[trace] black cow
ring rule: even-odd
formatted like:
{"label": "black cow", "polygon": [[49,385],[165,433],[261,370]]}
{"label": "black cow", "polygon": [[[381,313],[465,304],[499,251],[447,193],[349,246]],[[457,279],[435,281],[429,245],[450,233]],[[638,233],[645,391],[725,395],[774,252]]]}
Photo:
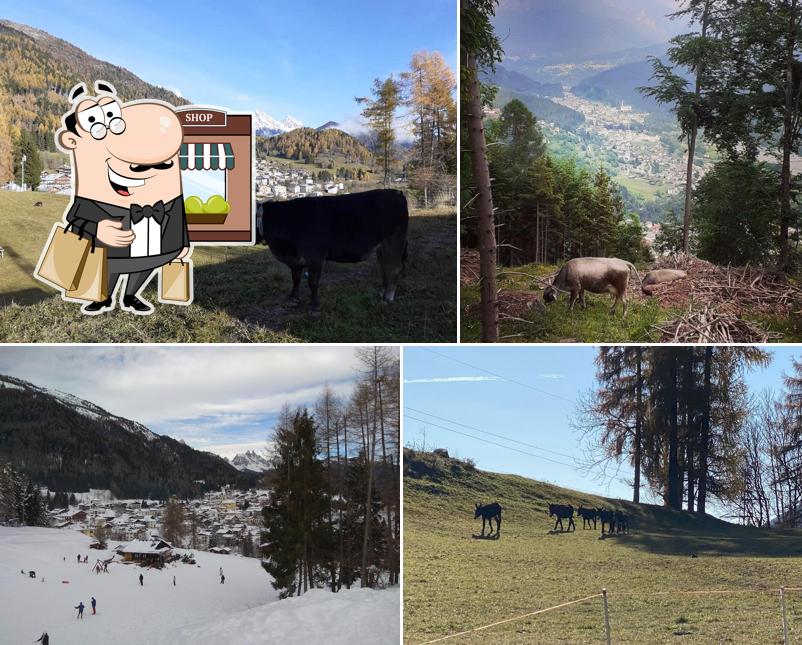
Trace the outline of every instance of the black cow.
{"label": "black cow", "polygon": [[484,536],[486,522],[489,523],[491,536],[493,532],[493,521],[495,518],[497,526],[496,529],[496,534],[500,535],[500,530],[502,507],[496,502],[485,505],[476,504],[475,509],[475,519],[481,517],[483,520],[482,536]]}
{"label": "black cow", "polygon": [[365,261],[375,249],[382,270],[383,278],[383,300],[389,303],[393,301],[399,279],[407,254],[408,207],[404,194],[400,191],[386,189],[346,195],[302,198],[281,202],[261,202],[257,208],[257,242],[268,245],[276,258],[291,269],[293,285],[289,298],[296,303],[299,299],[299,288],[304,268],[308,270],[308,282],[311,293],[311,312],[318,313],[320,309],[318,290],[324,262],[356,263]]}

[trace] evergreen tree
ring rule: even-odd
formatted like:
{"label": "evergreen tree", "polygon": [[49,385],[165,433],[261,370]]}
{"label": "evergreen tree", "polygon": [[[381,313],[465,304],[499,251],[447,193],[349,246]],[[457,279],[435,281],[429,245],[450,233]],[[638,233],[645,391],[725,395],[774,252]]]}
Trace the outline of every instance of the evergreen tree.
{"label": "evergreen tree", "polygon": [[316,423],[305,408],[291,413],[286,409],[282,414],[273,434],[274,453],[273,466],[277,475],[269,504],[262,511],[267,547],[267,559],[263,561],[263,567],[274,579],[273,586],[280,591],[280,597],[299,595],[325,581],[331,569],[332,538],[327,520],[329,503],[326,493],[326,476],[323,464],[318,458],[319,447]]}
{"label": "evergreen tree", "polygon": [[[401,88],[398,82],[391,76],[385,80],[375,79],[372,91],[374,98],[358,97],[356,102],[365,106],[361,114],[368,122],[369,127],[375,136],[376,146],[376,153],[379,158],[383,173],[383,182],[385,187],[389,184],[391,177],[391,169],[395,160],[394,144],[396,139],[394,127],[395,119],[395,114],[401,102]],[[333,164],[329,164],[332,169]]]}
{"label": "evergreen tree", "polygon": [[771,259],[778,228],[776,193],[777,174],[765,164],[744,159],[719,161],[698,184],[696,198],[696,229],[698,237],[698,252],[700,257],[718,264],[762,264]]}

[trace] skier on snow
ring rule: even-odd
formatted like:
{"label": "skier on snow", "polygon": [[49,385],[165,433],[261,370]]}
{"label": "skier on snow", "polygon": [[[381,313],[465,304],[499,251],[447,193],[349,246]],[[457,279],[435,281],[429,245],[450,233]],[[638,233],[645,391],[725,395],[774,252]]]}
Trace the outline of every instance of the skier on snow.
{"label": "skier on snow", "polygon": [[82,619],[83,617],[84,604],[80,601],[78,606],[74,607],[74,608],[78,610],[78,614],[76,618]]}

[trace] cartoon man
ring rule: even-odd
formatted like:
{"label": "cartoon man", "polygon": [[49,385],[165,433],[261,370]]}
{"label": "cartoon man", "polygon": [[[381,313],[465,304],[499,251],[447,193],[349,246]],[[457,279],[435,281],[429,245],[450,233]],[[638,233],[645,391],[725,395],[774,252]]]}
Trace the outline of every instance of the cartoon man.
{"label": "cartoon man", "polygon": [[97,315],[114,309],[115,289],[121,276],[127,276],[120,301],[121,309],[140,315],[152,314],[153,306],[139,296],[158,267],[187,256],[190,251],[178,155],[182,141],[181,124],[172,106],[156,100],[144,100],[121,104],[117,101],[115,89],[106,81],[95,82],[96,96],[89,96],[83,82],[70,92],[72,107],[62,118],[63,126],[56,133],[57,146],[72,155],[75,194],[65,219],[93,237],[98,245],[107,247],[108,269],[108,297],[105,301],[88,303],[82,306],[82,313]]}

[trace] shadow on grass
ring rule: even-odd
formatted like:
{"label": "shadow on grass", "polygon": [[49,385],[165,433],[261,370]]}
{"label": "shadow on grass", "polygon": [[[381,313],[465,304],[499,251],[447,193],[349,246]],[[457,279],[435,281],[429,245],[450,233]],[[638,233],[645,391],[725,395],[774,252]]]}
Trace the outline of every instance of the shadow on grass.
{"label": "shadow on grass", "polygon": [[613,536],[621,545],[654,554],[695,557],[748,556],[769,557],[799,557],[802,553],[802,535],[801,531],[750,528],[734,526],[731,530],[714,530],[707,528],[705,535],[690,529],[651,530],[647,527],[641,530],[625,535]]}

